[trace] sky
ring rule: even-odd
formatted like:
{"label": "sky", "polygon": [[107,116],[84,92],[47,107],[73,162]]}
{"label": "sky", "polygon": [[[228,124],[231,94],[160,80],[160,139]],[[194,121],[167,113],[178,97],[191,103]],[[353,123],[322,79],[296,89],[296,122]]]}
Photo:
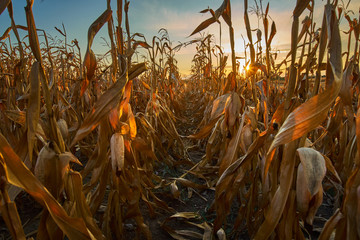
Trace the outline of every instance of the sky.
{"label": "sky", "polygon": [[[223,0],[130,0],[129,12],[130,32],[144,34],[148,42],[151,42],[152,37],[158,34],[159,29],[166,28],[174,47],[180,42],[186,42],[201,36],[199,34],[189,37],[192,31],[203,21],[211,16],[209,12],[204,14],[198,12],[209,7],[215,10],[220,6]],[[69,42],[74,39],[78,39],[82,54],[86,52],[87,36],[87,31],[92,22],[106,10],[107,0],[35,0],[33,11],[37,28],[43,29],[54,38],[63,39],[61,35],[54,28],[62,29],[62,23],[65,27]],[[290,48],[290,41],[292,18],[292,12],[296,4],[296,0],[270,0],[270,6],[269,15],[276,25],[277,31],[272,43],[272,48],[280,50],[285,54]],[[244,20],[244,9],[243,0],[232,0],[231,4],[233,25],[235,34],[235,50],[237,56],[244,56],[244,47],[242,36],[247,40]],[[195,53],[195,46],[189,46],[180,50],[176,55],[180,72],[185,75],[190,73],[191,61]],[[107,52],[110,48],[105,44],[108,39],[107,27],[105,25],[95,37],[92,48],[96,55]],[[13,5],[15,24],[26,25],[25,9],[26,0],[15,0]],[[229,32],[225,22],[221,18],[222,26],[222,45],[226,53],[230,52]],[[320,28],[325,1],[317,0],[315,4],[315,20]],[[10,19],[6,9],[0,16],[0,34],[1,36],[10,25]],[[220,43],[219,28],[218,24],[213,24],[202,32],[208,34],[213,34],[216,45]],[[252,29],[258,28],[258,20],[255,14],[249,14]],[[116,1],[112,0],[111,4],[114,19],[116,19]],[[360,5],[351,0],[349,9],[358,9]],[[343,18],[341,24],[344,30],[348,30],[347,21]],[[254,0],[249,0],[249,7],[255,6]],[[264,9],[269,1],[263,0]],[[21,36],[25,36],[26,32],[20,30]],[[300,23],[305,16],[304,12],[300,18]],[[346,5],[349,0],[342,0]],[[263,27],[260,20],[260,27]],[[356,16],[358,11],[355,10]]]}

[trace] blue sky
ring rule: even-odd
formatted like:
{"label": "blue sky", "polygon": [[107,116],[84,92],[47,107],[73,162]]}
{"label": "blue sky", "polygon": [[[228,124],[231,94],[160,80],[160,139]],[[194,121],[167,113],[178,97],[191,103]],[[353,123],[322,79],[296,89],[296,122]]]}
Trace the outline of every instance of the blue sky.
{"label": "blue sky", "polygon": [[[197,26],[200,22],[210,17],[209,13],[202,14],[198,12],[209,7],[215,10],[221,5],[223,0],[130,0],[129,14],[130,22],[130,29],[132,33],[138,32],[144,34],[149,42],[160,28],[165,28],[169,31],[170,38],[176,46],[178,41],[184,42],[193,39],[187,37]],[[35,20],[37,27],[43,29],[52,36],[62,40],[60,34],[53,28],[55,27],[62,29],[62,22],[66,29],[69,42],[75,38],[79,41],[82,53],[86,52],[87,34],[88,28],[91,24],[106,8],[106,0],[35,0],[33,8]],[[284,50],[289,48],[292,18],[292,11],[296,4],[296,0],[271,0],[269,15],[275,21],[277,29],[277,33],[273,41],[272,47]],[[232,17],[235,34],[235,48],[240,56],[244,50],[242,35],[246,38],[245,26],[243,20],[243,13],[244,9],[242,0],[231,0],[232,12]],[[187,47],[182,49],[177,55],[181,72],[188,73],[190,69],[192,56],[194,55],[195,51],[194,47]],[[96,36],[92,47],[95,53],[99,54],[109,50],[101,36],[108,40],[107,28],[105,25]],[[13,2],[15,24],[26,25],[26,21],[24,8],[26,4],[26,0],[17,0]],[[6,9],[0,16],[0,35],[10,26],[10,20]],[[223,46],[226,52],[230,51],[228,31],[224,22],[222,25],[222,40]],[[322,12],[325,1],[316,1],[316,10],[315,15],[318,22],[317,26],[321,26]],[[217,45],[219,42],[219,28],[217,24],[214,24],[204,31],[215,35]],[[256,29],[258,22],[256,16],[252,14],[250,17],[251,27]],[[116,1],[112,1],[111,4],[114,18],[116,18]],[[249,7],[254,6],[254,2],[249,0]],[[356,6],[353,0],[349,8]],[[268,1],[263,1],[264,9]],[[303,13],[301,20],[306,16]],[[25,32],[21,30],[23,37]],[[346,4],[348,0],[343,0]],[[344,20],[345,26],[348,26]]]}

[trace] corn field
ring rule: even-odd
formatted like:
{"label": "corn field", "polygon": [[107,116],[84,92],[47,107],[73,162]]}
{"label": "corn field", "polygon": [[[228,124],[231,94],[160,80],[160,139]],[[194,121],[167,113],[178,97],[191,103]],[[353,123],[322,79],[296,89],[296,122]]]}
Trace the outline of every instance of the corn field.
{"label": "corn field", "polygon": [[[271,5],[256,1],[259,26],[249,21],[249,1],[244,0],[243,19],[246,31],[244,56],[236,56],[234,32],[230,0],[224,0],[217,9],[207,8],[200,12],[208,19],[194,25],[188,42],[174,45],[167,30],[163,28],[149,41],[140,33],[130,33],[129,0],[116,0],[116,10],[107,2],[107,8],[89,24],[86,50],[80,49],[78,40],[69,41],[65,27],[56,31],[65,41],[57,42],[36,25],[36,17],[33,13],[33,0],[24,1],[27,26],[15,24],[12,0],[1,0],[0,14],[8,14],[12,22],[0,39],[0,185],[1,239],[230,239],[360,239],[360,145],[359,56],[360,10],[351,11],[339,0],[320,1],[323,17],[319,24],[314,21],[314,0],[294,0],[290,34],[291,48],[281,60],[271,44],[277,33],[276,24],[271,18]],[[192,61],[191,78],[182,79],[175,54],[188,45],[197,46]],[[231,52],[227,54],[221,45],[215,44],[212,34],[202,34],[211,24],[219,24],[224,34],[229,34]],[[100,56],[92,50],[94,39],[101,28],[108,29],[109,52]],[[140,51],[146,52],[147,58],[141,61],[134,55]],[[346,21],[348,28],[339,30],[339,21]],[[244,70],[240,68],[239,59],[245,60]],[[26,37],[20,38],[19,31],[26,32]]]}

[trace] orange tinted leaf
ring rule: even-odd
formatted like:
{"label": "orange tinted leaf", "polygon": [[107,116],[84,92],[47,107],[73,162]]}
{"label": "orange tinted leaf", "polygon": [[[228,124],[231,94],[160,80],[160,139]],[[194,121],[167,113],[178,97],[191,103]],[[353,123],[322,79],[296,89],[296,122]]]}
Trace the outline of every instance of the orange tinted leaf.
{"label": "orange tinted leaf", "polygon": [[130,135],[131,139],[135,139],[135,138],[137,134],[137,129],[135,117],[131,109],[131,105],[129,104],[128,103],[129,107],[129,111],[128,116],[129,114],[128,118],[130,130]]}
{"label": "orange tinted leaf", "polygon": [[90,49],[86,52],[84,59],[84,63],[83,64],[86,69],[86,78],[83,82],[83,84],[81,90],[81,96],[82,96],[86,89],[95,72],[97,64],[96,59],[94,52]]}
{"label": "orange tinted leaf", "polygon": [[269,152],[275,148],[285,143],[287,143],[303,136],[315,128],[324,121],[327,115],[329,109],[338,94],[339,88],[338,84],[334,84],[331,88],[320,94],[308,100],[308,101],[301,105],[292,112],[289,115],[281,127],[274,140],[269,150]]}
{"label": "orange tinted leaf", "polygon": [[118,130],[120,123],[120,119],[119,121],[120,117],[119,114],[120,110],[120,106],[116,106],[115,108],[110,111],[109,116],[109,120],[112,127],[114,131]]}
{"label": "orange tinted leaf", "polygon": [[94,74],[96,67],[96,58],[94,53],[91,48],[93,41],[94,38],[97,33],[105,23],[109,21],[112,15],[112,11],[111,9],[107,9],[95,20],[89,28],[88,31],[88,37],[87,50],[84,59],[83,66],[85,67],[86,71],[86,78],[83,83],[83,85],[81,91],[81,96],[82,96],[86,89],[89,83],[88,83],[92,78]]}
{"label": "orange tinted leaf", "polygon": [[5,110],[5,115],[11,120],[21,125],[21,126],[25,126],[26,118],[26,112],[22,111],[14,110]]}
{"label": "orange tinted leaf", "polygon": [[[72,142],[71,146],[74,146],[76,142],[82,139],[97,127],[103,117],[107,116],[113,108],[114,108],[118,105],[121,99],[122,95],[122,90],[127,82],[127,78],[124,74],[120,79],[113,84],[104,94],[100,96],[99,100],[96,102],[94,107],[86,117],[83,123],[80,128],[77,132]],[[141,73],[146,70],[145,64],[138,64],[133,67],[129,72],[129,79],[134,78]]]}
{"label": "orange tinted leaf", "polygon": [[37,201],[44,206],[45,206],[56,223],[67,236],[72,239],[93,239],[91,235],[85,225],[83,220],[79,218],[70,218],[62,207],[46,189],[41,183],[30,171],[23,163],[10,146],[7,142],[5,138],[0,134],[0,152],[2,155],[7,168],[10,183],[24,189],[26,191]]}
{"label": "orange tinted leaf", "polygon": [[83,96],[89,84],[89,81],[87,77],[82,81],[80,93],[80,96]]}
{"label": "orange tinted leaf", "polygon": [[211,132],[213,128],[220,118],[222,116],[219,116],[213,119],[201,129],[198,133],[191,135],[188,136],[188,138],[193,139],[202,139],[207,137]]}
{"label": "orange tinted leaf", "polygon": [[141,82],[142,84],[147,90],[151,90],[151,88],[146,82],[142,81]]}
{"label": "orange tinted leaf", "polygon": [[88,31],[88,48],[90,49],[92,45],[93,41],[94,38],[97,33],[106,22],[108,22],[112,15],[112,10],[110,9],[106,9],[92,24],[89,28]]}
{"label": "orange tinted leaf", "polygon": [[132,48],[135,49],[139,46],[144,47],[142,48],[148,49],[152,47],[146,42],[144,41],[137,41],[133,44]]}
{"label": "orange tinted leaf", "polygon": [[[269,153],[273,149],[282,144],[287,143],[303,136],[315,128],[324,121],[331,106],[338,95],[341,87],[343,74],[342,69],[341,46],[341,42],[339,28],[337,19],[336,18],[332,25],[331,38],[331,44],[329,47],[329,61],[330,67],[329,78],[331,78],[331,85],[323,92],[313,97],[290,113],[281,127],[272,144],[269,150]],[[297,8],[301,9],[301,13],[306,8],[307,4],[298,1]],[[330,26],[330,22],[328,22],[328,26]]]}
{"label": "orange tinted leaf", "polygon": [[150,158],[152,158],[154,160],[158,160],[152,149],[142,138],[136,137],[132,142],[133,145],[135,150],[145,154]]}
{"label": "orange tinted leaf", "polygon": [[334,84],[330,86],[330,88],[323,92],[313,97],[298,107],[292,112],[288,116],[277,134],[269,150],[269,152],[275,148],[285,143],[287,143],[303,136],[315,128],[324,121],[330,108],[338,94],[340,90],[342,72],[335,72],[335,80]]}

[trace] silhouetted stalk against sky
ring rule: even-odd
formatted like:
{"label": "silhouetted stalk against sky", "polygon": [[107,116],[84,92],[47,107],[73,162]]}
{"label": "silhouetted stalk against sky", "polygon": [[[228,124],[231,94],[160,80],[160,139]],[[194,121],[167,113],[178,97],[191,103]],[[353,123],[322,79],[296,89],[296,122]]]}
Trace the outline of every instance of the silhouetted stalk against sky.
{"label": "silhouetted stalk against sky", "polygon": [[[244,18],[246,27],[247,35],[249,40],[250,54],[251,62],[250,66],[253,66],[251,65],[255,64],[255,50],[253,44],[251,30],[250,23],[248,15],[248,1],[246,0],[244,0]],[[254,74],[252,74],[251,77],[252,90],[254,103],[255,103],[255,106],[257,106],[257,100],[258,102],[256,90],[255,79]]]}

